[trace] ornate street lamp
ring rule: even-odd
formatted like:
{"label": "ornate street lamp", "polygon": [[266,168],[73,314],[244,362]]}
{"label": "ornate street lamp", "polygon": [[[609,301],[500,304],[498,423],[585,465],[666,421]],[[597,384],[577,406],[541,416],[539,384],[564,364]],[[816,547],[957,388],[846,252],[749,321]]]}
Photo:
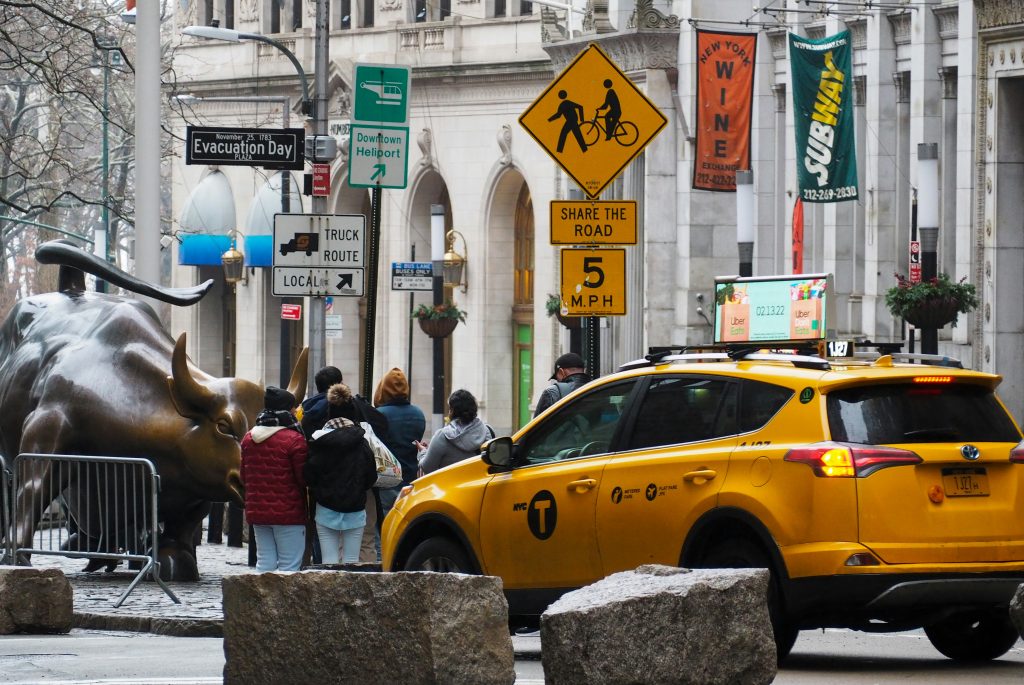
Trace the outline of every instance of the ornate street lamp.
{"label": "ornate street lamp", "polygon": [[[466,255],[468,251],[464,236],[456,230],[449,230],[446,235],[447,250],[443,257],[442,264],[444,287],[461,287],[463,292],[467,292],[468,282],[464,277],[467,260]],[[462,252],[460,253],[456,250],[455,239],[457,237],[462,240]]]}

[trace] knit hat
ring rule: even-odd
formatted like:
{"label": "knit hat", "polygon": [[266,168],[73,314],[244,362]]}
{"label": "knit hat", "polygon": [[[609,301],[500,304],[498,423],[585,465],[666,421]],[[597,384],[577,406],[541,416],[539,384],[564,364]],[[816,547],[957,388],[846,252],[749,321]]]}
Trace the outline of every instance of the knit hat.
{"label": "knit hat", "polygon": [[265,390],[264,405],[266,409],[274,411],[282,410],[289,411],[296,405],[295,397],[288,391],[276,386],[267,386]]}
{"label": "knit hat", "polygon": [[388,371],[379,382],[375,391],[373,399],[373,405],[378,406],[391,402],[396,399],[408,399],[409,395],[409,384],[406,376],[401,369],[396,367]]}
{"label": "knit hat", "polygon": [[350,388],[341,382],[328,387],[326,398],[328,403],[328,417],[331,418],[343,417],[352,419],[354,415],[354,409],[352,403],[353,395]]}
{"label": "knit hat", "polygon": [[571,352],[562,355],[556,360],[552,374],[550,379],[555,379],[558,370],[561,369],[582,368],[586,367],[584,361],[580,355]]}

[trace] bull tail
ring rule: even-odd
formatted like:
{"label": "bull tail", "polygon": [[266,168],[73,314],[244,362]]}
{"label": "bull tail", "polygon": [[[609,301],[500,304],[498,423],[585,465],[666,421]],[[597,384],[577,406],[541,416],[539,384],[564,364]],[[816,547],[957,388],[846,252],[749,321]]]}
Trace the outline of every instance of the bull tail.
{"label": "bull tail", "polygon": [[84,273],[88,273],[129,291],[171,304],[185,306],[193,304],[203,298],[213,285],[214,281],[210,279],[199,285],[188,288],[167,288],[145,282],[123,271],[99,257],[63,240],[56,240],[45,243],[37,248],[35,255],[37,262],[44,264],[56,264],[60,266],[59,281],[59,292],[85,291]]}

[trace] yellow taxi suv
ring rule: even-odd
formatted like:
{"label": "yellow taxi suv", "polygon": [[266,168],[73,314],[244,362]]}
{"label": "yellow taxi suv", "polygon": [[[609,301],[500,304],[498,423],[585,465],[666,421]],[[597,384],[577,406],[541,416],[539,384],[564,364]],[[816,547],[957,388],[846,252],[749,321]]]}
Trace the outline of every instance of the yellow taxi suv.
{"label": "yellow taxi suv", "polygon": [[912,355],[882,355],[871,361],[833,360],[811,355],[746,350],[694,353],[658,352],[577,390],[514,435],[490,441],[481,455],[418,479],[404,491],[383,526],[383,562],[386,570],[426,570],[489,574],[502,577],[512,616],[527,624],[560,595],[613,573],[652,563],[697,567],[764,567],[772,573],[768,601],[780,660],[788,654],[800,629],[840,627],[879,632],[923,628],[936,649],[952,659],[971,661],[998,658],[1019,638],[1008,617],[1008,605],[1024,574],[1024,446],[1020,430],[994,392],[1001,377],[954,367],[910,362]]}

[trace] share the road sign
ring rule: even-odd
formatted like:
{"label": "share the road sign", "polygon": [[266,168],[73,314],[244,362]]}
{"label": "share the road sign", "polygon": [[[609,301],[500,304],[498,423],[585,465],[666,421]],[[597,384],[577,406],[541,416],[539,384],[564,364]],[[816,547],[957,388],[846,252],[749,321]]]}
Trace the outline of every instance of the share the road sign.
{"label": "share the road sign", "polygon": [[550,204],[551,245],[635,245],[637,241],[637,202],[620,200],[612,201],[563,201],[553,200]]}
{"label": "share the road sign", "polygon": [[521,125],[565,171],[589,197],[596,198],[602,191],[650,142],[666,126],[667,120],[658,109],[596,44],[592,44],[577,56],[519,118]]}
{"label": "share the road sign", "polygon": [[349,186],[357,187],[405,188],[407,185],[408,127],[375,127],[352,124],[350,136]]}

